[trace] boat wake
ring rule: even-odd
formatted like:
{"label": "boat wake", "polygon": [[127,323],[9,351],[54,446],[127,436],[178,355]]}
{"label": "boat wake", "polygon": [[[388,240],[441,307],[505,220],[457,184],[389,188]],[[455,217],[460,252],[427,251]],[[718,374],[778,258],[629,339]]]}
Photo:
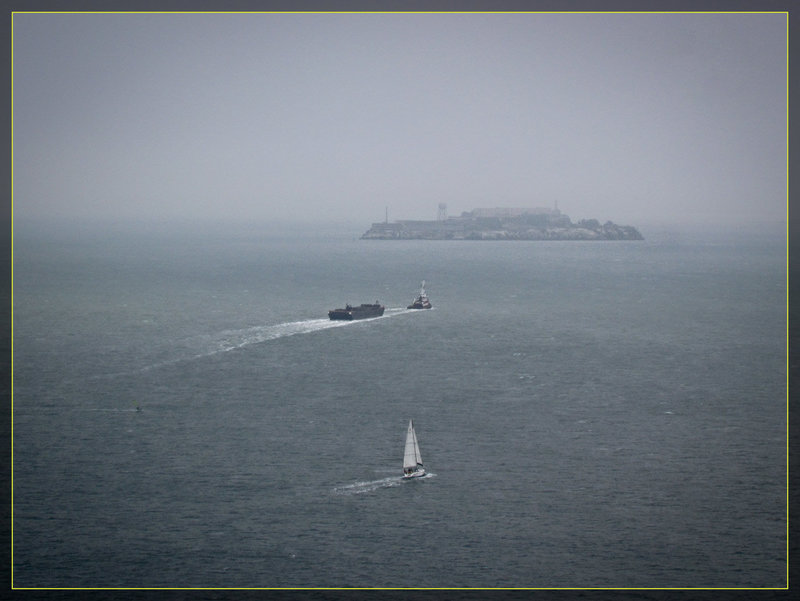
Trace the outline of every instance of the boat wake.
{"label": "boat wake", "polygon": [[195,338],[200,345],[205,346],[208,350],[196,356],[198,358],[238,349],[251,345],[300,334],[306,334],[339,327],[352,326],[379,320],[414,311],[401,308],[387,308],[383,316],[350,321],[344,320],[316,319],[304,320],[272,325],[257,326],[238,330],[230,330],[202,336]]}
{"label": "boat wake", "polygon": [[332,328],[344,326],[355,322],[341,321],[335,321],[327,319],[311,319],[272,325],[257,326],[243,329],[222,331],[218,333],[199,336],[192,340],[197,346],[205,347],[205,350],[196,356],[197,358],[238,349],[251,345],[296,335],[310,333]]}
{"label": "boat wake", "polygon": [[334,488],[334,493],[340,495],[353,495],[371,492],[381,488],[395,487],[401,485],[403,481],[401,476],[390,477],[371,481],[360,481]]}
{"label": "boat wake", "polygon": [[97,379],[107,379],[147,372],[164,367],[232,351],[253,345],[301,334],[308,334],[334,328],[352,326],[384,319],[415,311],[402,308],[387,308],[383,316],[351,321],[325,319],[325,318],[302,320],[270,325],[264,325],[192,336],[179,342],[173,352],[176,356],[170,359],[154,363],[134,370],[93,376]]}
{"label": "boat wake", "polygon": [[341,495],[354,495],[372,492],[379,489],[400,486],[404,484],[418,480],[423,480],[432,478],[436,475],[432,473],[427,473],[423,476],[409,479],[406,479],[401,476],[394,476],[372,481],[359,481],[349,484],[336,487],[333,490],[334,494]]}

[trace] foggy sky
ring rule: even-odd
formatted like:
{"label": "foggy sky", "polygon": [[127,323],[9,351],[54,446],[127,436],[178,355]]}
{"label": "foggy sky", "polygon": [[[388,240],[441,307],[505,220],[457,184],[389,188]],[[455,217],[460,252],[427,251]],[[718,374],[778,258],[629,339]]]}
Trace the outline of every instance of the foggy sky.
{"label": "foggy sky", "polygon": [[634,225],[644,222],[784,220],[786,215],[786,20],[785,14],[15,14],[14,19],[14,217],[75,217],[171,219],[304,220],[327,218],[364,223],[397,219],[435,219],[438,202],[446,202],[450,216],[478,207],[555,206],[574,219],[590,218]]}

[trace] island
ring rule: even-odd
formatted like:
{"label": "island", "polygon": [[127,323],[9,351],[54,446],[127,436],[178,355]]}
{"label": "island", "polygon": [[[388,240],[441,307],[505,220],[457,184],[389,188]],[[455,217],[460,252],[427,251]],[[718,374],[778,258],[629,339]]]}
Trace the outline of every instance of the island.
{"label": "island", "polygon": [[557,208],[480,208],[465,212],[458,217],[446,217],[446,206],[442,202],[439,206],[439,214],[437,220],[400,220],[389,223],[388,218],[384,222],[374,223],[360,239],[389,240],[617,240],[644,240],[643,236],[635,227],[618,225],[610,221],[601,224],[597,219],[584,219],[573,223],[568,216],[560,212]]}

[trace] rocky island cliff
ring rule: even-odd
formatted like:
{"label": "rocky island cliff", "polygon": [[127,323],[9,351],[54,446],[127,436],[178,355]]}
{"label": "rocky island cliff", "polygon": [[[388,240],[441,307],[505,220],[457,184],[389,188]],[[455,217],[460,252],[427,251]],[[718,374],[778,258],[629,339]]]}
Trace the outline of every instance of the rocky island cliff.
{"label": "rocky island cliff", "polygon": [[477,209],[462,213],[460,217],[446,217],[440,204],[440,217],[434,221],[401,220],[392,222],[373,223],[371,228],[360,239],[396,240],[403,239],[461,240],[643,240],[643,237],[635,227],[618,225],[610,221],[602,224],[596,219],[586,219],[573,223],[568,216],[555,209],[498,208],[490,209]]}

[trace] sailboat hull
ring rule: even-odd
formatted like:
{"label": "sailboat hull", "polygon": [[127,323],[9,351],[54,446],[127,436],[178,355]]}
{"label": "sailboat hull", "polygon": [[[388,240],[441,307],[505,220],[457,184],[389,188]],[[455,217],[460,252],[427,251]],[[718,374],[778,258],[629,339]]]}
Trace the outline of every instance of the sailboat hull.
{"label": "sailboat hull", "polygon": [[426,475],[426,471],[423,469],[419,469],[409,474],[405,474],[401,477],[404,479],[410,479],[422,477]]}

